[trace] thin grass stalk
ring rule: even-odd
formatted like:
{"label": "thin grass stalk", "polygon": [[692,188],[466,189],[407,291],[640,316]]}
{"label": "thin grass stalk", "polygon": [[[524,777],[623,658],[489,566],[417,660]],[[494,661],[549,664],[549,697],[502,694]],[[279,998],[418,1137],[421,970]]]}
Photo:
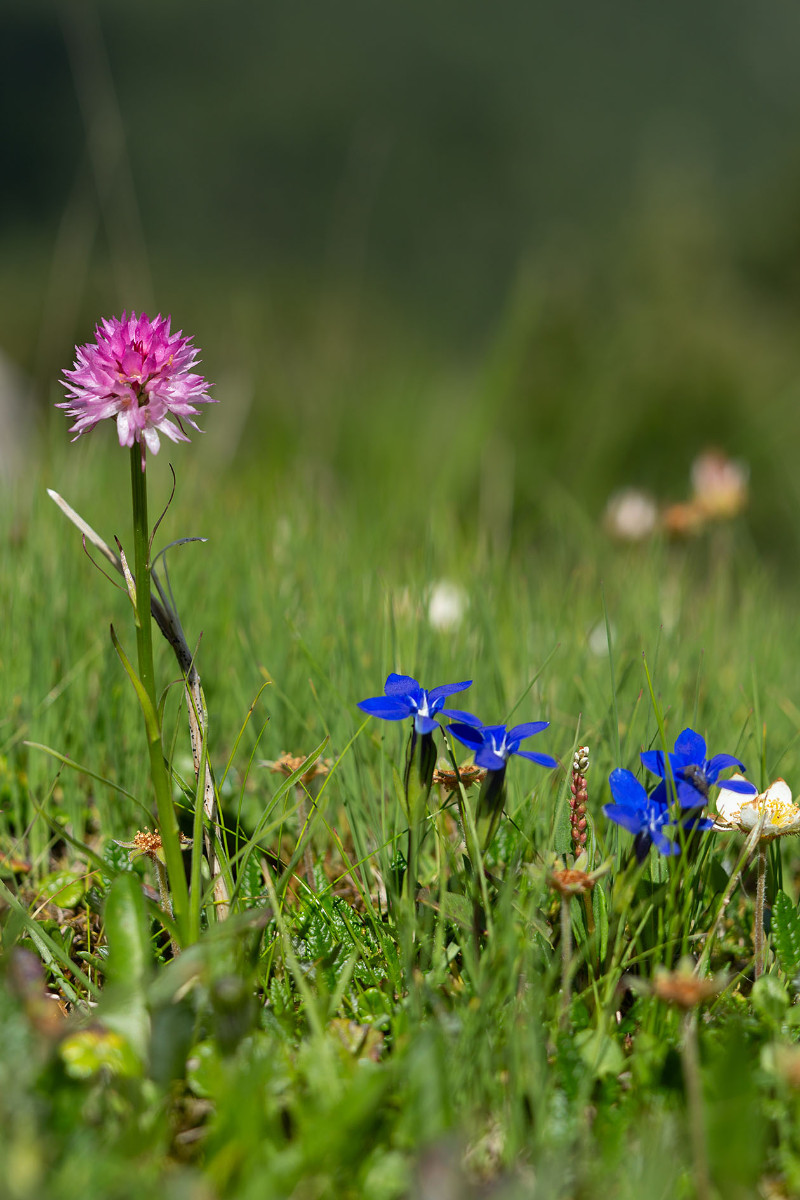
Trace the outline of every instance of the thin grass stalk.
{"label": "thin grass stalk", "polygon": [[[472,968],[476,979],[484,930],[491,939],[493,925],[487,881],[480,850],[478,836],[472,811],[463,782],[459,776],[458,784],[457,803],[461,830],[472,872],[468,881],[472,902],[471,952],[473,957]],[[452,740],[447,738],[448,755],[454,770],[458,776],[458,767],[453,751]]]}
{"label": "thin grass stalk", "polygon": [[202,847],[203,820],[204,814],[201,778],[205,770],[207,750],[207,743],[204,735],[201,751],[200,771],[197,772],[194,802],[190,880],[190,932],[192,943],[200,937],[201,913],[205,900],[201,881]]}
{"label": "thin grass stalk", "polygon": [[711,1194],[710,1175],[707,1151],[705,1119],[697,1037],[697,1012],[693,1010],[685,1014],[681,1054],[687,1101],[689,1132],[697,1200],[710,1200]]}
{"label": "thin grass stalk", "polygon": [[[207,737],[207,715],[199,676],[191,659],[188,667],[184,666],[188,721],[195,776],[197,780],[203,779],[203,808],[206,820],[204,827],[204,842],[210,875],[214,883],[214,893],[215,909],[218,919],[223,919],[228,915],[230,904],[230,889],[217,853],[216,839],[219,835],[215,786],[207,754],[203,753],[204,741]],[[182,666],[182,656],[174,642],[169,639]]]}
{"label": "thin grass stalk", "polygon": [[705,941],[702,953],[698,965],[698,974],[702,976],[708,969],[712,946],[717,937],[728,905],[748,858],[759,841],[764,824],[766,815],[764,810],[745,844],[739,859],[729,879],[728,884],[719,903],[716,916]]}
{"label": "thin grass stalk", "polygon": [[300,837],[303,841],[303,856],[304,870],[308,887],[311,892],[317,892],[314,874],[314,864],[312,851],[308,833],[308,828],[310,816],[310,808],[308,794],[302,782],[296,785],[295,791],[298,807],[298,818],[300,830]]}

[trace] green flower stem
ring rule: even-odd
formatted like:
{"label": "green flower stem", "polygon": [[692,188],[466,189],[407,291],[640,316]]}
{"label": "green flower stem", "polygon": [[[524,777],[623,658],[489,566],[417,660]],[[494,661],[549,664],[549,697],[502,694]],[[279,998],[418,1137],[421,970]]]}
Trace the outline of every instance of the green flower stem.
{"label": "green flower stem", "polygon": [[172,798],[170,781],[164,760],[154,674],[151,616],[151,590],[146,479],[141,462],[141,447],[136,442],[131,448],[131,466],[134,548],[134,574],[136,589],[136,627],[139,679],[156,715],[155,727],[146,721],[151,776],[155,792],[159,829],[161,835],[176,924],[181,944],[185,945],[188,938],[189,898],[180,845],[178,822]]}
{"label": "green flower stem", "polygon": [[506,765],[500,769],[487,771],[481,786],[476,807],[475,820],[482,856],[486,852],[497,830],[505,806],[506,796]]}
{"label": "green flower stem", "polygon": [[572,954],[572,927],[570,905],[570,898],[562,895],[560,908],[561,928],[561,947],[562,967],[561,988],[562,992],[560,1024],[563,1029],[568,1025],[571,1005],[571,976]]}
{"label": "green flower stem", "polygon": [[[160,860],[157,854],[153,854],[151,859],[158,886],[162,910],[171,918],[174,918],[172,903],[168,883],[166,867]],[[173,955],[177,955],[181,949],[172,937],[171,942]]]}
{"label": "green flower stem", "polygon": [[432,733],[418,734],[413,726],[407,747],[404,786],[407,816],[409,821],[407,862],[403,890],[410,899],[409,904],[414,907],[419,861],[419,848],[423,831],[423,825],[427,812],[436,758],[436,751]]}
{"label": "green flower stem", "polygon": [[767,848],[766,843],[762,841],[759,845],[757,856],[757,873],[756,894],[754,918],[754,975],[757,981],[762,974],[764,969],[765,945],[764,920],[765,899],[767,868]]}

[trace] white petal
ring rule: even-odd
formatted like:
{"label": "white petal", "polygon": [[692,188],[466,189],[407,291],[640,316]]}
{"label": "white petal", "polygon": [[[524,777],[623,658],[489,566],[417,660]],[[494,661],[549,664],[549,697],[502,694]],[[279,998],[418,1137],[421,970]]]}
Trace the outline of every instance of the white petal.
{"label": "white petal", "polygon": [[[738,824],[740,811],[744,801],[748,798],[723,786],[720,789],[716,799],[716,808],[721,817],[730,824]],[[746,779],[742,774],[737,773],[732,776],[732,780],[740,781]]]}
{"label": "white petal", "polygon": [[744,805],[737,816],[737,822],[742,830],[749,831],[755,827],[760,817],[760,813],[756,807],[752,805]]}
{"label": "white petal", "polygon": [[161,434],[166,436],[174,442],[185,442],[190,440],[173,422],[166,418],[158,422],[156,427]]}
{"label": "white petal", "polygon": [[792,804],[792,792],[788,785],[782,778],[778,778],[767,788],[763,795],[765,801],[782,804]]}
{"label": "white petal", "polygon": [[154,455],[158,453],[160,446],[160,440],[157,430],[151,426],[145,426],[143,430],[143,436],[148,450]]}

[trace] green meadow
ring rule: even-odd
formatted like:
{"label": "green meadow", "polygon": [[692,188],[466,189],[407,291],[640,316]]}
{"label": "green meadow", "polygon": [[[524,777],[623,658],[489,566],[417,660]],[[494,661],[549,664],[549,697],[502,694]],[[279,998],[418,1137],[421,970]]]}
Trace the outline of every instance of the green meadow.
{"label": "green meadow", "polygon": [[[628,834],[603,816],[611,770],[624,766],[645,780],[638,751],[671,744],[687,725],[744,762],[759,791],[777,776],[797,779],[800,723],[792,538],[759,544],[759,514],[792,516],[772,482],[753,469],[751,512],[682,540],[613,541],[592,498],[609,480],[643,482],[635,456],[627,478],[606,461],[620,429],[605,429],[581,383],[559,380],[575,419],[554,402],[551,419],[571,422],[557,470],[524,424],[545,418],[532,411],[504,424],[502,402],[531,346],[513,319],[495,349],[463,377],[420,361],[373,371],[359,444],[346,405],[325,416],[328,379],[318,377],[296,447],[279,454],[266,436],[227,466],[214,438],[227,421],[225,387],[202,416],[207,433],[148,462],[151,517],[166,509],[152,551],[189,537],[166,554],[173,597],[201,676],[208,713],[207,751],[220,812],[220,849],[232,886],[231,910],[220,920],[199,837],[185,855],[198,933],[179,955],[171,948],[150,862],[118,846],[155,822],[141,714],[108,630],[134,655],[130,600],[45,492],[55,488],[107,542],[131,546],[127,459],[109,425],[69,445],[62,414],[54,414],[25,475],[8,488],[3,510],[2,753],[2,1146],[7,1196],[133,1196],[152,1186],[166,1196],[561,1196],[791,1195],[800,1184],[797,1126],[796,975],[800,962],[795,841],[779,838],[768,852],[765,972],[754,985],[755,866],[741,834],[710,831],[669,859],[651,852],[637,870]],[[364,717],[356,702],[380,694],[389,671],[411,674],[425,685],[474,680],[454,702],[496,722],[550,721],[535,747],[559,759],[557,771],[512,758],[500,827],[478,863],[467,851],[475,794],[433,791],[423,820],[413,903],[403,882],[408,826],[402,782],[408,725]],[[200,829],[184,694],[175,658],[155,629],[164,742],[181,829],[190,837]],[[574,861],[569,820],[570,767],[575,746],[588,745],[588,870],[605,867],[587,905],[548,886],[555,859]],[[682,964],[715,987],[701,1009],[676,1009],[651,992],[660,969]],[[706,441],[672,436],[669,500],[686,495],[691,454]],[[432,593],[444,580],[455,586],[460,613],[444,626],[431,619]],[[309,761],[289,779],[263,765],[286,752]],[[686,1076],[686,1044],[696,1046],[701,1109]],[[754,465],[768,456],[769,430],[749,447]],[[318,757],[329,771],[304,787],[300,776]],[[342,455],[324,471],[320,437]],[[563,903],[571,930],[565,991]],[[758,358],[741,388],[757,388]]]}
{"label": "green meadow", "polygon": [[[800,808],[787,793],[800,789],[800,423],[797,14],[791,5],[595,6],[363,4],[115,6],[12,0],[0,21],[0,425],[0,1200],[547,1200],[791,1200],[800,1190]],[[189,441],[147,455],[148,529],[133,531],[129,456],[109,419],[71,442],[62,375],[103,317],[161,312],[195,341],[212,394]],[[651,527],[625,538],[609,516],[631,488]],[[698,491],[697,461],[708,454],[723,491]],[[725,788],[740,761],[759,798]],[[118,362],[143,414],[142,379]],[[150,623],[146,587],[160,588]]]}

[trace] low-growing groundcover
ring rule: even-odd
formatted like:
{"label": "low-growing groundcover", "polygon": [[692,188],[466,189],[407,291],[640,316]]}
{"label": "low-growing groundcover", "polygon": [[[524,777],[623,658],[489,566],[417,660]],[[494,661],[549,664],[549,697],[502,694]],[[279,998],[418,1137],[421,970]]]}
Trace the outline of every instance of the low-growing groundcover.
{"label": "low-growing groundcover", "polygon": [[[0,1037],[0,1147],[4,1194],[14,1197],[137,1196],[148,1186],[167,1197],[640,1196],[792,1196],[800,1190],[797,855],[788,785],[799,776],[795,611],[734,527],[710,532],[690,545],[611,546],[594,526],[552,507],[536,541],[500,555],[480,532],[398,511],[382,521],[287,480],[208,479],[178,447],[176,495],[154,534],[152,514],[131,542],[119,469],[128,446],[134,501],[161,515],[173,487],[143,411],[171,366],[158,322],[101,325],[97,337],[130,336],[119,403],[138,405],[112,440],[55,453],[45,480],[33,471],[3,527],[0,765]],[[43,493],[47,482],[101,535],[85,547],[121,587],[115,593],[81,552],[81,536]],[[140,607],[151,558],[157,570],[151,689]],[[447,623],[432,619],[431,597],[443,579],[460,599]],[[194,534],[209,541],[169,549],[170,578],[159,550]]]}

